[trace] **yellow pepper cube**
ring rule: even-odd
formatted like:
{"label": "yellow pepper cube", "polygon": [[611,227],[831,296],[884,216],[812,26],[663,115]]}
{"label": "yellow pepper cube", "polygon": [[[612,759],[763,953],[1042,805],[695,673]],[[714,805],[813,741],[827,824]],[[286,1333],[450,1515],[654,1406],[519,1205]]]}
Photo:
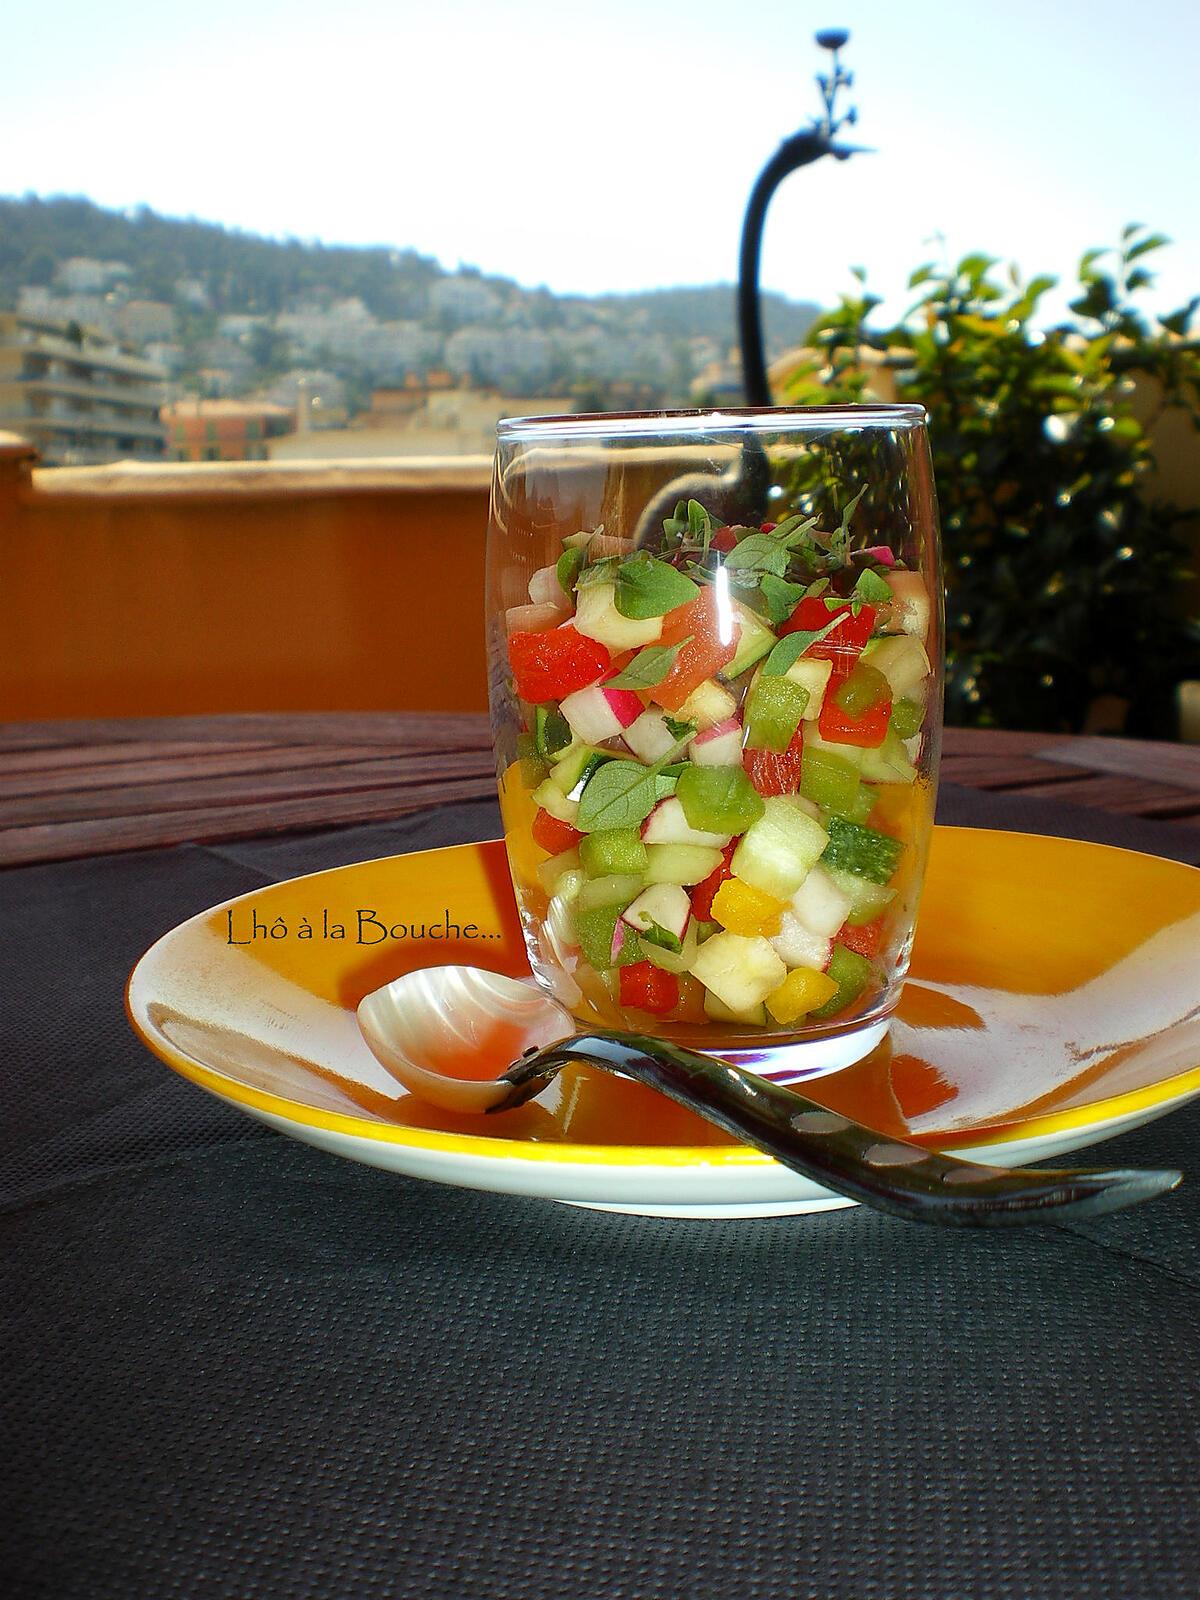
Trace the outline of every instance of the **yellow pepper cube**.
{"label": "yellow pepper cube", "polygon": [[785,981],[766,998],[765,1004],[772,1017],[780,1024],[789,1024],[828,1001],[839,990],[837,982],[824,973],[809,968],[797,967],[791,971]]}
{"label": "yellow pepper cube", "polygon": [[711,917],[728,931],[746,937],[760,936],[770,937],[779,933],[782,927],[782,916],[788,904],[732,876],[722,884],[712,901]]}

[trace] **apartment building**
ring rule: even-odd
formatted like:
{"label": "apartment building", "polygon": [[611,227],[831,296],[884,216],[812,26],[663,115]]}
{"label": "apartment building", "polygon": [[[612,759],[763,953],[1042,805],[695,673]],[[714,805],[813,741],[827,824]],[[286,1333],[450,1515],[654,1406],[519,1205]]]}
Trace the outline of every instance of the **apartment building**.
{"label": "apartment building", "polygon": [[129,352],[114,339],[94,329],[43,316],[20,312],[0,312],[0,429],[23,436],[36,446],[44,463],[55,465],[79,465],[125,459],[160,460],[165,456],[166,432],[159,419],[165,368]]}

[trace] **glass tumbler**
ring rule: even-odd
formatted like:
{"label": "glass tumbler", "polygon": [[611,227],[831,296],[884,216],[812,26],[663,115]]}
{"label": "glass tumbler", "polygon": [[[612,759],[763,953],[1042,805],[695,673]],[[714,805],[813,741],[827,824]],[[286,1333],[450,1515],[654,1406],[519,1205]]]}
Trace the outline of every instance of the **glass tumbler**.
{"label": "glass tumbler", "polygon": [[490,694],[506,847],[533,974],[583,1025],[654,1034],[785,1079],[846,1066],[882,1040],[907,968],[932,825],[941,720],[943,613],[936,500],[922,408],[910,404],[513,418],[499,424],[488,541],[487,606]]}

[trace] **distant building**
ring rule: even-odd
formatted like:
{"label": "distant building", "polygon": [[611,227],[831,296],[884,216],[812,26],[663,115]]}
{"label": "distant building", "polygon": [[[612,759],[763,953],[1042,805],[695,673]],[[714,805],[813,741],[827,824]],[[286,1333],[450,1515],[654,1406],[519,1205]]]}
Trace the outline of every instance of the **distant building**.
{"label": "distant building", "polygon": [[183,276],[176,279],[173,286],[177,299],[196,310],[209,310],[210,300],[207,288],[203,280],[195,277]]}
{"label": "distant building", "polygon": [[170,458],[179,461],[238,461],[267,459],[267,441],[290,431],[294,420],[292,410],[264,401],[217,399],[187,399],[163,407],[162,420],[167,428]]}
{"label": "distant building", "polygon": [[104,261],[83,257],[73,257],[61,263],[55,271],[55,281],[70,293],[95,293],[104,291],[116,280],[130,277],[131,269],[128,264],[120,261]]}
{"label": "distant building", "polygon": [[117,324],[125,338],[143,345],[149,341],[169,339],[174,335],[176,319],[173,307],[165,302],[141,299],[130,299],[116,313]]}
{"label": "distant building", "polygon": [[562,398],[517,398],[443,386],[448,374],[441,373],[434,388],[415,384],[373,392],[371,408],[350,427],[296,432],[271,440],[266,448],[270,458],[291,460],[366,457],[491,455],[495,446],[495,426],[502,417],[518,415],[552,415],[576,409],[572,401]]}
{"label": "distant building", "polygon": [[99,331],[63,321],[17,312],[0,312],[0,428],[29,438],[47,464],[68,465],[104,462],[120,459],[160,460],[164,457],[166,436],[158,415],[166,373],[163,367],[133,354]]}

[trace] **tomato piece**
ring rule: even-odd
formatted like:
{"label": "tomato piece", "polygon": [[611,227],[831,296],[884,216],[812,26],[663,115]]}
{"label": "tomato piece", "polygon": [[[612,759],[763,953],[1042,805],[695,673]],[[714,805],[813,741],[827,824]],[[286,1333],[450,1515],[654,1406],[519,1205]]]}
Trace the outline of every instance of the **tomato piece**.
{"label": "tomato piece", "polygon": [[508,655],[518,697],[534,704],[560,700],[570,693],[594,683],[609,667],[611,656],[604,645],[577,632],[573,627],[565,626],[541,631],[513,633],[508,640]]}
{"label": "tomato piece", "polygon": [[877,612],[874,606],[863,604],[855,617],[850,603],[832,610],[820,596],[801,599],[789,618],[777,630],[779,636],[798,631],[819,631],[836,615],[840,624],[823,638],[809,647],[805,654],[822,659],[832,659],[839,653],[859,654],[872,635]]}
{"label": "tomato piece", "polygon": [[552,856],[556,856],[574,847],[584,835],[568,823],[539,808],[531,827],[533,841]]}
{"label": "tomato piece", "polygon": [[705,879],[699,884],[691,888],[689,894],[693,915],[698,921],[712,921],[712,902],[721,885],[731,876],[731,860],[738,841],[734,840],[724,848],[722,863]]}
{"label": "tomato piece", "polygon": [[724,618],[729,635],[727,643],[722,636],[720,608],[716,586],[709,586],[693,601],[666,614],[658,644],[665,645],[679,644],[680,648],[671,669],[663,680],[649,691],[652,699],[667,711],[678,710],[693,691],[731,661],[736,653],[740,628],[731,612]]}
{"label": "tomato piece", "polygon": [[721,528],[714,532],[711,539],[711,547],[723,553],[727,553],[735,548],[738,542],[736,535],[731,528]]}
{"label": "tomato piece", "polygon": [[619,969],[619,996],[621,1005],[653,1013],[661,1014],[672,1011],[678,1006],[680,997],[677,977],[647,961],[642,961]]}
{"label": "tomato piece", "polygon": [[883,920],[880,918],[869,924],[858,926],[844,925],[835,937],[837,941],[851,950],[865,957],[871,958],[877,954],[881,943],[883,930]]}
{"label": "tomato piece", "polygon": [[832,693],[827,691],[818,720],[818,726],[821,738],[831,743],[839,743],[864,748],[879,748],[887,735],[891,712],[891,700],[885,700],[859,717],[852,717],[837,705]]}
{"label": "tomato piece", "polygon": [[795,794],[800,786],[803,750],[803,723],[800,724],[785,752],[777,752],[766,749],[746,749],[743,753],[745,769],[756,791],[763,797]]}

